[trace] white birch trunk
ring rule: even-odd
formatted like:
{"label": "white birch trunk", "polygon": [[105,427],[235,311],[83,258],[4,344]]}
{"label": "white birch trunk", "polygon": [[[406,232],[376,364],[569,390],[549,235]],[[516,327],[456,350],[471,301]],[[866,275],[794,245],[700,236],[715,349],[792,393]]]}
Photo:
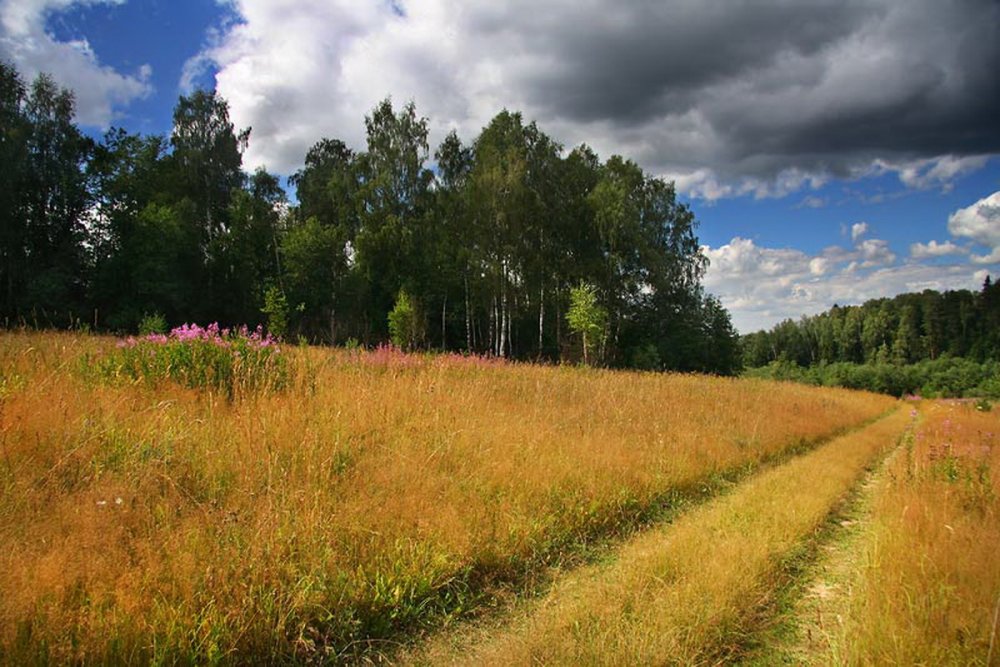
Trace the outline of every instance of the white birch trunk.
{"label": "white birch trunk", "polygon": [[498,356],[502,357],[506,357],[506,351],[508,327],[507,297],[506,260],[502,261],[501,274],[500,316],[499,322],[500,328],[499,333]]}

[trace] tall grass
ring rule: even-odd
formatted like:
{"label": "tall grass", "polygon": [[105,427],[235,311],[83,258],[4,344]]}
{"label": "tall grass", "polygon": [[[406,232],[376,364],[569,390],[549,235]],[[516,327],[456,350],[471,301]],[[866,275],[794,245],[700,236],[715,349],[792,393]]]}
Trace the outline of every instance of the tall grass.
{"label": "tall grass", "polygon": [[611,565],[586,568],[564,579],[533,611],[511,627],[472,647],[438,644],[415,656],[416,662],[498,665],[572,664],[601,665],[727,664],[738,656],[754,615],[772,598],[781,570],[780,563],[815,529],[878,453],[895,445],[909,418],[899,412],[863,430],[843,436],[802,457],[764,472],[728,494],[683,516],[674,524],[650,531],[627,545]]}
{"label": "tall grass", "polygon": [[894,457],[887,470],[888,478],[873,502],[873,530],[841,635],[836,638],[831,659],[852,664],[911,664],[1000,665],[1000,641],[997,615],[1000,607],[1000,413],[976,411],[974,403],[923,403],[921,425],[900,456]]}
{"label": "tall grass", "polygon": [[466,613],[492,585],[511,581],[599,536],[625,529],[654,504],[717,475],[869,420],[892,404],[886,397],[765,382],[500,364],[475,358],[410,356],[393,351],[345,352],[306,348],[285,350],[295,370],[283,392],[249,392],[229,400],[225,391],[173,382],[109,384],[77,370],[82,357],[94,364],[118,352],[111,339],[68,335],[6,333],[0,344],[0,662],[276,660],[334,658],[369,641]]}
{"label": "tall grass", "polygon": [[204,327],[186,324],[172,330],[169,334],[151,333],[138,338],[131,337],[118,343],[116,352],[101,359],[96,370],[106,379],[113,381],[145,382],[154,385],[168,380],[192,388],[208,388],[223,392],[231,399],[237,394],[282,388],[287,384],[290,372],[286,355],[282,355],[278,342],[259,327],[254,332],[246,329],[225,329],[214,323]]}

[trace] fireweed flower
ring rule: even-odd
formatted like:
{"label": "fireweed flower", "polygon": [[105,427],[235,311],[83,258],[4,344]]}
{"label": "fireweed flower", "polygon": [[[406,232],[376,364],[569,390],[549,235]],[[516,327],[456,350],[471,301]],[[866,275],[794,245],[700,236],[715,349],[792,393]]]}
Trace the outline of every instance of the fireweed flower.
{"label": "fireweed flower", "polygon": [[116,343],[121,352],[104,364],[104,371],[110,377],[127,377],[152,381],[171,380],[192,387],[211,387],[223,390],[231,397],[237,392],[267,388],[282,388],[289,380],[288,360],[283,357],[277,340],[260,326],[251,331],[248,327],[222,328],[216,321],[204,327],[188,322],[174,328],[167,334],[148,334],[138,339],[129,337]]}
{"label": "fireweed flower", "polygon": [[278,340],[269,333],[265,332],[261,324],[251,331],[246,325],[235,328],[222,328],[216,321],[203,328],[196,324],[185,323],[172,329],[169,334],[150,333],[140,339],[131,336],[117,343],[118,347],[132,347],[141,342],[163,345],[174,343],[209,342],[221,347],[231,347],[235,345],[243,345],[251,349],[269,349],[276,353],[280,351],[278,347]]}

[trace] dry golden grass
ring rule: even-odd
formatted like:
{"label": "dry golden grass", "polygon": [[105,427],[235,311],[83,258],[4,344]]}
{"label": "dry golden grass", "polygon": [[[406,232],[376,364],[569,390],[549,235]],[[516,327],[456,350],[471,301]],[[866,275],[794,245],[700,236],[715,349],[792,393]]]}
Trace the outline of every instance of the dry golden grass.
{"label": "dry golden grass", "polygon": [[58,334],[0,334],[0,662],[298,659],[344,650],[354,640],[383,636],[477,605],[477,593],[491,582],[507,581],[595,536],[626,529],[652,505],[718,474],[867,421],[893,405],[887,397],[763,382],[526,366],[494,366],[452,358],[381,357],[317,349],[289,349],[298,370],[293,389],[229,402],[214,393],[169,386],[111,386],[87,373],[80,358],[112,351],[113,339]]}
{"label": "dry golden grass", "polygon": [[471,646],[439,640],[410,658],[416,662],[503,665],[557,664],[574,665],[620,665],[709,664],[731,660],[740,649],[750,621],[775,592],[780,560],[822,523],[830,511],[879,453],[895,445],[910,419],[899,411],[864,429],[839,438],[806,455],[758,475],[732,492],[684,515],[677,523],[648,532],[626,545],[612,565],[583,568],[562,580],[534,611],[508,629]]}
{"label": "dry golden grass", "polygon": [[1000,630],[997,626],[1000,603],[1000,412],[981,413],[968,403],[926,402],[920,408],[922,419],[915,436],[888,465],[886,481],[873,500],[873,526],[842,632],[835,640],[829,661],[844,664],[1000,665]]}

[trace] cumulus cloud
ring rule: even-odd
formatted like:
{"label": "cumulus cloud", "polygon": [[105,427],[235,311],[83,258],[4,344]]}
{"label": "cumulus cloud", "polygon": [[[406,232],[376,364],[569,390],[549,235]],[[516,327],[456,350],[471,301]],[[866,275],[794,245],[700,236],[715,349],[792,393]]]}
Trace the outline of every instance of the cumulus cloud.
{"label": "cumulus cloud", "polygon": [[[770,327],[781,320],[819,313],[835,304],[859,304],[869,299],[928,289],[979,289],[987,272],[964,264],[942,266],[913,262],[901,264],[887,263],[866,265],[865,255],[885,241],[866,248],[864,242],[854,249],[833,246],[813,256],[796,249],[763,247],[748,239],[738,237],[717,248],[702,247],[710,262],[705,281],[706,288],[718,296],[732,314],[735,326],[743,333]],[[883,261],[889,256],[882,254]]]}
{"label": "cumulus cloud", "polygon": [[857,248],[862,260],[861,266],[865,268],[886,264],[890,264],[894,262],[896,258],[895,254],[891,251],[886,241],[879,239],[866,239],[857,244]]}
{"label": "cumulus cloud", "polygon": [[122,4],[125,0],[1,0],[0,5],[0,57],[11,61],[29,82],[39,73],[48,73],[62,86],[73,90],[76,98],[76,119],[81,124],[105,128],[114,118],[116,109],[151,92],[149,65],[141,65],[134,74],[122,73],[102,64],[87,40],[58,41],[45,27],[46,18],[53,13],[69,9],[75,5]]}
{"label": "cumulus cloud", "polygon": [[960,209],[949,216],[948,223],[948,231],[955,236],[968,238],[978,244],[995,248],[1000,246],[1000,190],[984,198],[965,208]]}
{"label": "cumulus cloud", "polygon": [[995,247],[990,253],[982,255],[972,255],[971,259],[974,264],[984,265],[989,264],[996,264],[1000,263],[1000,247]]}
{"label": "cumulus cloud", "polygon": [[830,268],[831,264],[830,258],[824,257],[815,257],[809,261],[809,269],[811,274],[815,276],[821,276],[827,273]]}
{"label": "cumulus cloud", "polygon": [[947,191],[951,189],[952,182],[959,176],[978,170],[986,164],[989,156],[981,155],[963,157],[945,156],[940,158],[920,160],[894,165],[883,163],[883,167],[888,170],[897,172],[901,181],[909,187],[917,189],[925,189],[939,187]]}
{"label": "cumulus cloud", "polygon": [[982,265],[1000,263],[1000,190],[965,208],[960,209],[949,216],[948,229],[953,236],[967,238],[981,246],[985,246],[991,250],[985,254],[972,254],[970,259],[973,263]]}
{"label": "cumulus cloud", "polygon": [[952,255],[967,254],[968,250],[949,241],[940,243],[935,240],[932,240],[927,243],[914,243],[910,245],[910,254],[913,259],[922,259]]}
{"label": "cumulus cloud", "polygon": [[868,224],[865,222],[860,222],[852,224],[850,233],[852,242],[856,242],[860,238],[865,235],[868,231]]}
{"label": "cumulus cloud", "polygon": [[706,199],[744,195],[767,198],[817,186],[832,177],[855,177],[876,168],[895,171],[909,187],[941,187],[1000,150],[1000,95],[995,84],[995,65],[1000,55],[1000,6],[988,0],[940,3],[935,0],[823,0],[795,4],[779,0],[735,4],[720,0],[649,3],[534,1],[413,0],[402,3],[359,3],[346,0],[230,0],[235,17],[194,61],[216,66],[218,90],[230,101],[235,122],[254,129],[248,163],[287,172],[297,168],[310,144],[324,136],[338,136],[357,148],[363,145],[362,116],[387,93],[402,102],[412,98],[433,123],[433,142],[455,128],[468,140],[502,107],[521,110],[567,146],[585,141],[605,156],[615,151],[635,158],[650,172],[675,177],[680,191]]}

